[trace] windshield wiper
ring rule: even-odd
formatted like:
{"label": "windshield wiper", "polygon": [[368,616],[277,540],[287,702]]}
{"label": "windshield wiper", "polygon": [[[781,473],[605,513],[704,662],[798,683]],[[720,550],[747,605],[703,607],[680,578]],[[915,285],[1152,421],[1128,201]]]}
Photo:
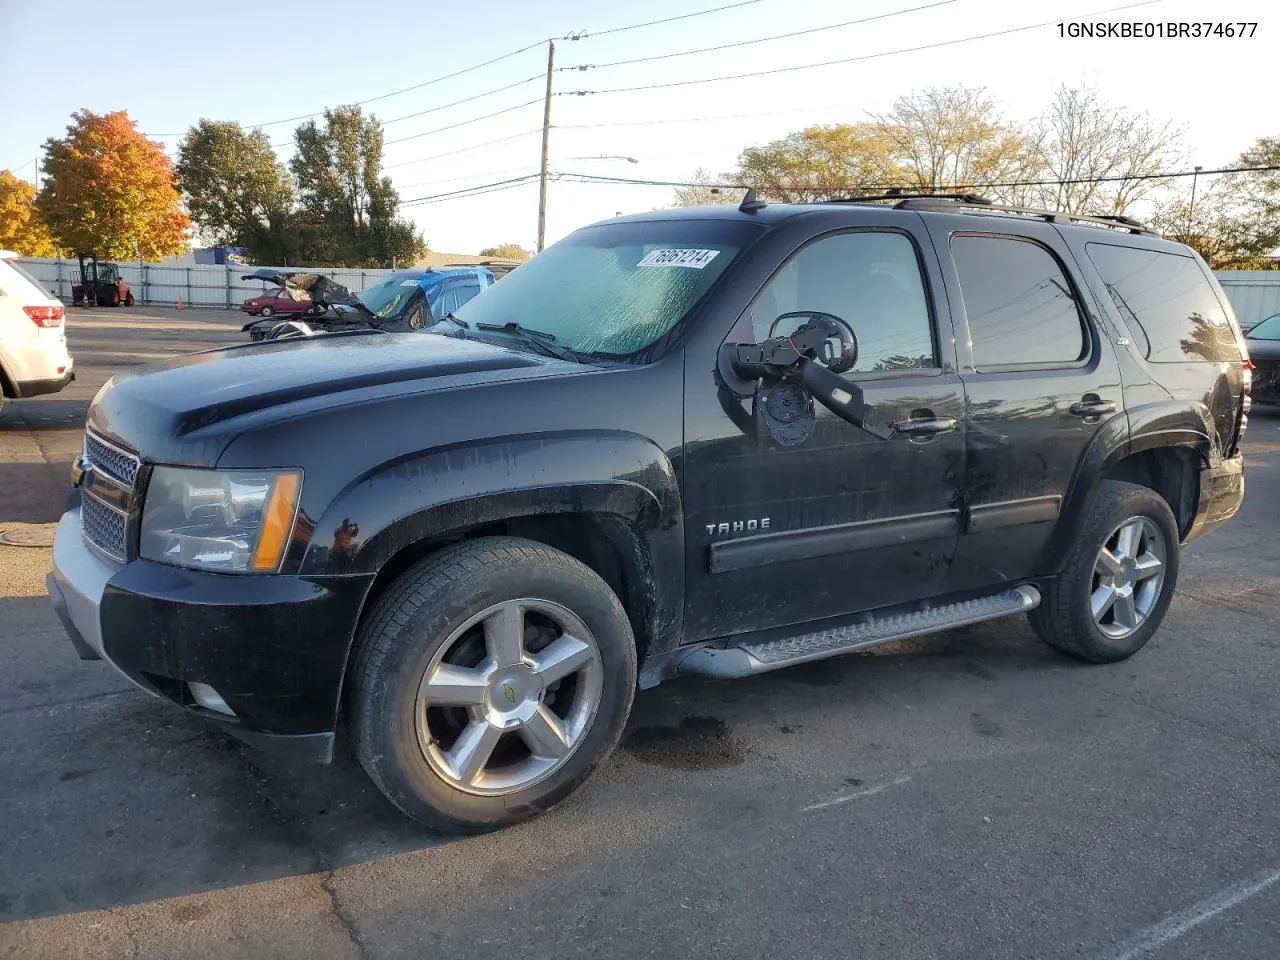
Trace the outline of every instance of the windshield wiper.
{"label": "windshield wiper", "polygon": [[575,352],[568,348],[554,345],[555,336],[549,333],[524,327],[513,321],[505,324],[476,323],[476,329],[487,331],[496,331],[514,335],[523,341],[540,349],[544,354],[559,359],[577,363],[583,362]]}

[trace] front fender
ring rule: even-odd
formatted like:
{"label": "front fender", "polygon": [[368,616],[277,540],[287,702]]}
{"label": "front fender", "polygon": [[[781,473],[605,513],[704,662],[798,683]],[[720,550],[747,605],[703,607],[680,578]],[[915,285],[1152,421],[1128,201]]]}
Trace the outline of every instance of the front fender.
{"label": "front fender", "polygon": [[642,436],[609,432],[576,432],[523,437],[504,437],[423,452],[371,469],[342,490],[313,526],[299,571],[303,577],[377,572],[400,551],[424,540],[443,540],[468,530],[511,519],[564,514],[589,514],[604,520],[630,583],[642,585],[651,638],[675,643],[680,633],[684,578],[684,537],[680,494],[671,464],[664,451]]}

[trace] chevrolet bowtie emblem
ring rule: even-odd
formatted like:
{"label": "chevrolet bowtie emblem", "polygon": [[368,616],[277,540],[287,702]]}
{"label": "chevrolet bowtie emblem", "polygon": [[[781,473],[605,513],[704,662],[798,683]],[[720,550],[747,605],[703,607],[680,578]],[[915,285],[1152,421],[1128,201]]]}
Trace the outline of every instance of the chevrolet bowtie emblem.
{"label": "chevrolet bowtie emblem", "polygon": [[514,688],[508,683],[503,683],[503,692],[505,697],[509,702],[514,704],[516,700],[516,694]]}

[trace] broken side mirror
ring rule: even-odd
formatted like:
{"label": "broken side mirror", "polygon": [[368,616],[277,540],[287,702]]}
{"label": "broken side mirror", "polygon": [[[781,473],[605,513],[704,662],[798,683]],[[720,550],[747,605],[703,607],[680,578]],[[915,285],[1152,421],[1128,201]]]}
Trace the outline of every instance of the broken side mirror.
{"label": "broken side mirror", "polygon": [[[725,343],[717,360],[724,382],[754,383],[768,425],[780,442],[793,443],[806,439],[810,431],[796,429],[797,420],[807,419],[802,408],[815,399],[841,418],[880,439],[889,439],[894,435],[891,426],[873,421],[860,389],[839,375],[853,368],[857,358],[857,339],[851,327],[839,317],[814,310],[781,314],[770,326],[770,338],[760,343]],[[772,408],[780,396],[786,413],[775,426]]]}

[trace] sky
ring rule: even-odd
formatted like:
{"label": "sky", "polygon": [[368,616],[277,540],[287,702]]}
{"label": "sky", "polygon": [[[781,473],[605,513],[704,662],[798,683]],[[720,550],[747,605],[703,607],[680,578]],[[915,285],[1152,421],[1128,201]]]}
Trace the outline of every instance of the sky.
{"label": "sky", "polygon": [[[173,4],[167,0],[124,0],[109,9],[76,0],[0,0],[0,166],[31,180],[43,141],[63,134],[73,110],[124,110],[172,154],[185,130],[203,117],[263,126],[287,160],[297,117],[359,100],[385,124],[384,164],[413,220],[433,250],[464,254],[507,241],[533,248],[537,229],[538,183],[503,184],[538,171],[548,38],[556,38],[556,68],[554,75],[549,170],[662,181],[687,179],[695,169],[731,171],[740,151],[810,125],[860,121],[888,110],[896,98],[930,86],[982,86],[1012,121],[1038,117],[1060,84],[1094,86],[1109,103],[1173,121],[1183,130],[1186,167],[1225,165],[1260,136],[1280,136],[1267,122],[1280,17],[1259,0],[1210,4],[1188,0],[1056,0],[1018,3],[995,0],[752,0],[721,11],[633,29],[621,28],[724,6],[735,0],[546,0],[540,3],[492,0],[481,9],[393,0]],[[671,205],[671,187],[551,182],[548,196],[547,243],[598,219]],[[1062,37],[1059,22],[1203,22],[1258,22],[1253,37],[1106,39]],[[855,21],[866,22],[709,52],[609,66],[617,61],[651,58]],[[115,50],[100,40],[73,45],[69,24],[91,24],[114,37]],[[492,193],[441,199],[439,194],[492,184]],[[771,75],[698,83],[687,82],[763,71]],[[981,39],[966,39],[1036,24],[1045,26]],[[661,84],[682,84],[627,92],[608,91]]]}

